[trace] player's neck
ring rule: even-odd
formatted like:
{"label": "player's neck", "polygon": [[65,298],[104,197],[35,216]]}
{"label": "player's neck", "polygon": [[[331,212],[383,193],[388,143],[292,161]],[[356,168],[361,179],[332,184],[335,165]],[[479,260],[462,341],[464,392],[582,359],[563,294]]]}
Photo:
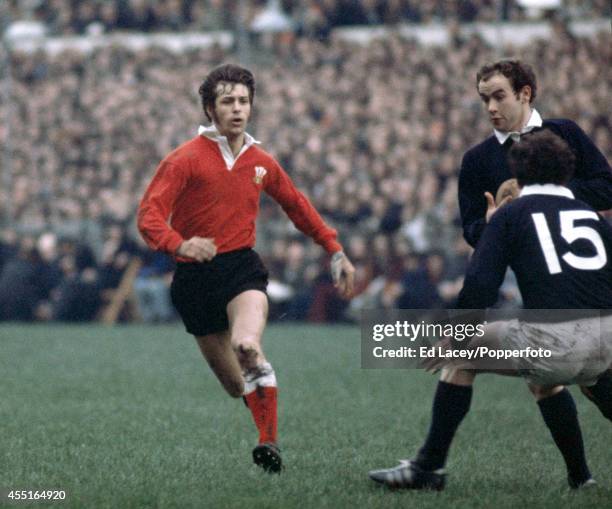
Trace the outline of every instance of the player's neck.
{"label": "player's neck", "polygon": [[235,158],[239,153],[243,146],[245,141],[245,137],[244,132],[234,137],[227,136],[228,143],[233,154]]}
{"label": "player's neck", "polygon": [[521,118],[520,123],[516,125],[514,129],[511,129],[512,132],[521,132],[522,130],[528,123],[532,113],[531,107],[527,105],[527,107],[523,109],[523,112]]}

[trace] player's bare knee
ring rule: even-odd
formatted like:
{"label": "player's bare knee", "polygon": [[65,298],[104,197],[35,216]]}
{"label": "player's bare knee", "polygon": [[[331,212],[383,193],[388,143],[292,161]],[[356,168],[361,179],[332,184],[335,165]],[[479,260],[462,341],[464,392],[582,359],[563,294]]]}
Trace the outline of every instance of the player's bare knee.
{"label": "player's bare knee", "polygon": [[259,355],[261,352],[259,345],[256,341],[251,338],[246,338],[234,342],[234,349],[239,356],[248,358]]}
{"label": "player's bare knee", "polygon": [[456,385],[460,385],[467,386],[472,385],[473,381],[475,377],[475,372],[465,370],[459,368],[451,367],[449,368],[444,368],[441,373],[440,381]]}
{"label": "player's bare knee", "polygon": [[530,391],[531,391],[537,401],[556,395],[564,389],[564,386],[546,386],[531,384],[528,385]]}
{"label": "player's bare knee", "polygon": [[232,341],[233,347],[239,361],[242,367],[247,369],[258,365],[263,358],[263,356],[259,342],[257,337],[244,337]]}

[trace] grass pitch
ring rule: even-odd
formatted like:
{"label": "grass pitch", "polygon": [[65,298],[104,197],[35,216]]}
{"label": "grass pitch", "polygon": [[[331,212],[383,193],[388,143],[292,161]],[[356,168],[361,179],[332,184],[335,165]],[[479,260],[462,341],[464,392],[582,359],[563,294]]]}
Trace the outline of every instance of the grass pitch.
{"label": "grass pitch", "polygon": [[0,324],[0,489],[62,489],[68,493],[66,501],[30,505],[84,508],[400,508],[568,508],[612,507],[612,425],[574,388],[591,468],[599,484],[595,489],[573,494],[566,486],[564,465],[523,381],[489,375],[477,378],[471,411],[460,429],[449,459],[447,489],[442,493],[390,492],[367,479],[367,470],[395,465],[397,459],[412,456],[426,434],[436,378],[416,370],[364,370],[360,368],[360,336],[357,327],[325,327],[294,325],[269,325],[264,341],[267,354],[276,369],[280,390],[279,427],[285,470],[281,476],[268,476],[251,463],[251,450],[258,435],[243,404],[226,396],[202,359],[194,341],[178,326],[26,326]]}

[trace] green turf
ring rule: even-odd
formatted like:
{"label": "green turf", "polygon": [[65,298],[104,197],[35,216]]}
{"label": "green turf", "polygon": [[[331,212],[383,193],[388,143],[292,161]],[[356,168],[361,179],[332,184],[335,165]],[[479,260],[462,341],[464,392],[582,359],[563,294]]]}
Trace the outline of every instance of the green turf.
{"label": "green turf", "polygon": [[612,507],[612,427],[582,395],[573,390],[580,412],[589,461],[600,486],[587,492],[573,493],[567,489],[562,461],[522,381],[488,375],[477,380],[471,411],[457,437],[449,462],[449,484],[443,493],[388,492],[368,481],[367,470],[395,465],[397,458],[412,456],[427,430],[435,378],[415,370],[361,370],[359,330],[351,327],[269,326],[265,339],[267,353],[277,372],[280,388],[280,434],[286,468],[281,476],[267,476],[251,464],[250,453],[256,442],[256,432],[242,401],[229,399],[204,364],[193,340],[178,326],[149,327],[45,326],[0,325],[0,487],[17,489],[50,488],[67,490],[69,498],[57,507],[92,508],[345,508],[521,508]]}

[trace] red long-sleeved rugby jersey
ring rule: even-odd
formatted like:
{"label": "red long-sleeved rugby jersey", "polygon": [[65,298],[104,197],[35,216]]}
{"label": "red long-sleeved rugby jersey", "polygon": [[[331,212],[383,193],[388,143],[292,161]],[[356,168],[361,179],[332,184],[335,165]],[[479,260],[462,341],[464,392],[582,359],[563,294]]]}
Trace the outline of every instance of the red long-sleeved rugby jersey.
{"label": "red long-sleeved rugby jersey", "polygon": [[[138,228],[150,248],[174,254],[183,241],[195,236],[214,239],[219,253],[255,246],[255,222],[259,207],[260,194],[263,189],[280,205],[297,228],[331,253],[341,250],[336,231],[328,227],[306,197],[298,191],[288,176],[274,158],[253,144],[241,154],[229,170],[217,142],[207,137],[199,135],[171,152],[160,164],[140,204],[138,212]],[[193,261],[179,257],[178,261]]]}

